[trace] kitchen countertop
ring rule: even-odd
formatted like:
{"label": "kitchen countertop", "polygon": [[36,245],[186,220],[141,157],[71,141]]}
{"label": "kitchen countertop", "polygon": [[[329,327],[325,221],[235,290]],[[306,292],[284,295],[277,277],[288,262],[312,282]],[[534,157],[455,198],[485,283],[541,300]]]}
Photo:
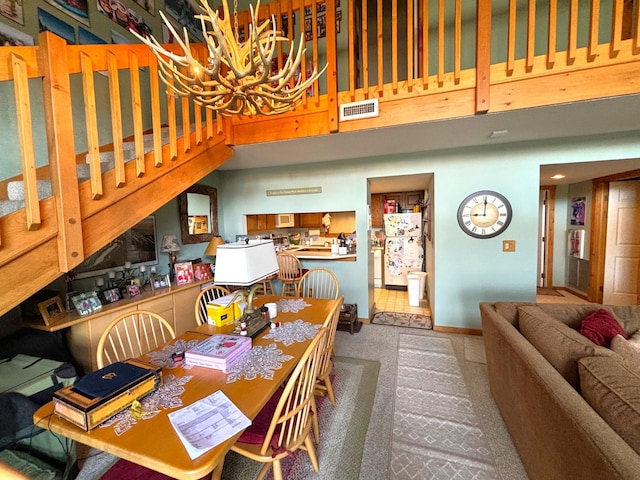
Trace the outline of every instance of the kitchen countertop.
{"label": "kitchen countertop", "polygon": [[356,253],[343,255],[331,253],[331,247],[302,245],[294,245],[287,251],[293,254],[298,258],[302,260],[332,260],[339,261],[341,260],[356,261]]}

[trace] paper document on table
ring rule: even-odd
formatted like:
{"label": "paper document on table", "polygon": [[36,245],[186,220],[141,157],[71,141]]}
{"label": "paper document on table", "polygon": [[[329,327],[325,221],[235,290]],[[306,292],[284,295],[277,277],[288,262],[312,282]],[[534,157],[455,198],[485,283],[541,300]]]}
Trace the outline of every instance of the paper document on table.
{"label": "paper document on table", "polygon": [[213,394],[188,406],[169,414],[170,421],[185,447],[191,459],[196,458],[249,426],[251,422],[228,398],[222,391],[218,391]]}

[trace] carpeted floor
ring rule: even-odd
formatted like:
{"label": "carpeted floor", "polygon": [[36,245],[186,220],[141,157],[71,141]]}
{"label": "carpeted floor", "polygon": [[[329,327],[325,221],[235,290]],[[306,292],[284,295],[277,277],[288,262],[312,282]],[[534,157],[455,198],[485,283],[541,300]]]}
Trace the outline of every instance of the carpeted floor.
{"label": "carpeted floor", "polygon": [[398,326],[427,329],[433,329],[433,323],[431,317],[426,315],[405,313],[387,312],[376,312],[371,321],[374,324]]}
{"label": "carpeted floor", "polygon": [[392,478],[402,480],[468,478],[499,479],[492,458],[492,453],[484,436],[465,385],[451,342],[448,338],[424,337],[403,334],[399,336],[398,361],[393,418],[393,432],[390,467]]}

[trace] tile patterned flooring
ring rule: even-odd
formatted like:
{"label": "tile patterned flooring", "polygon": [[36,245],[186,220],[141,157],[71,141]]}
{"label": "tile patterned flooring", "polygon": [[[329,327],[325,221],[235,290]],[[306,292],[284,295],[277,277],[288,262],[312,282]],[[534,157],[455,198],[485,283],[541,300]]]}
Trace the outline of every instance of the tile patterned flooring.
{"label": "tile patterned flooring", "polygon": [[375,311],[381,311],[401,313],[411,313],[416,314],[431,315],[431,311],[427,300],[425,299],[420,301],[420,307],[415,307],[409,306],[408,297],[408,292],[401,290],[389,290],[382,288],[375,288]]}

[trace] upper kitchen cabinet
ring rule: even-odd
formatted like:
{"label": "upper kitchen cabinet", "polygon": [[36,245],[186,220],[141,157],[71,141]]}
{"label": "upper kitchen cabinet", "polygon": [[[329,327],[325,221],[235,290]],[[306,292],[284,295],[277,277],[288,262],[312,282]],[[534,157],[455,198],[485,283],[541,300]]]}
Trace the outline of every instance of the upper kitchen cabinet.
{"label": "upper kitchen cabinet", "polygon": [[252,233],[261,232],[275,229],[275,214],[254,214],[252,215],[246,215],[247,219],[247,233],[251,234]]}
{"label": "upper kitchen cabinet", "polygon": [[300,213],[298,216],[296,226],[300,228],[320,228],[324,225],[322,223],[323,213],[319,212],[312,213]]}
{"label": "upper kitchen cabinet", "polygon": [[407,209],[412,209],[416,205],[420,205],[423,200],[424,195],[424,191],[410,191],[406,192],[400,192],[384,193],[384,200],[395,200],[397,205],[399,205],[400,211]]}
{"label": "upper kitchen cabinet", "polygon": [[371,194],[371,203],[370,207],[371,215],[371,224],[372,228],[383,228],[384,202],[384,194]]}

